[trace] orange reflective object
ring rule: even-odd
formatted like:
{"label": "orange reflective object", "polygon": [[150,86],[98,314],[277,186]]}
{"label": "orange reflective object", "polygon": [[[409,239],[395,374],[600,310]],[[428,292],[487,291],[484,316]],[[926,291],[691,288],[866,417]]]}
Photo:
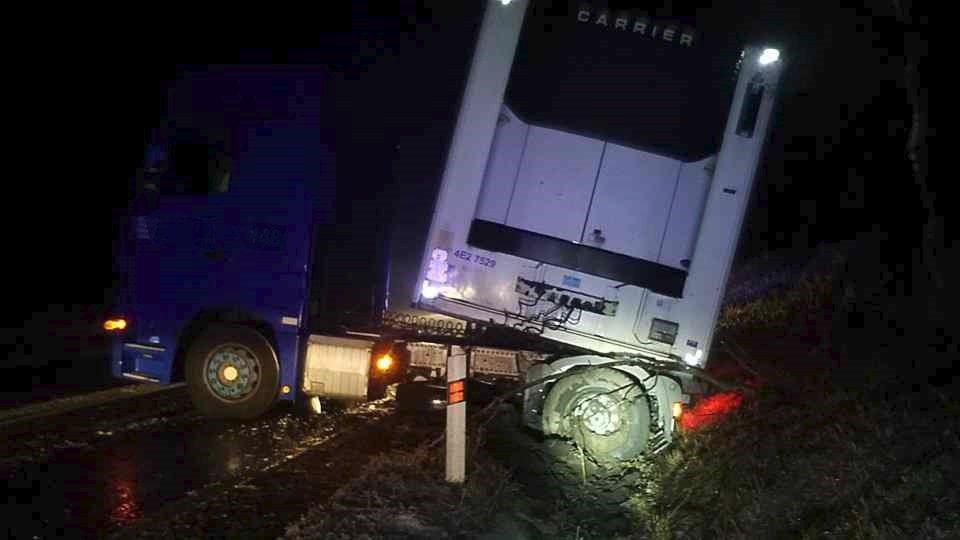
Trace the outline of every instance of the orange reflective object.
{"label": "orange reflective object", "polygon": [[465,401],[465,383],[463,379],[450,382],[448,382],[448,400],[447,398],[448,405],[456,404]]}

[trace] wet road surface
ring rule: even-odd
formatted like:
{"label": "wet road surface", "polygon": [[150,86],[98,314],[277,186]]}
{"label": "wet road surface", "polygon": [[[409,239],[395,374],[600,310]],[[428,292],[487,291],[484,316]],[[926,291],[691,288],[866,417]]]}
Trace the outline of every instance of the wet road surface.
{"label": "wet road surface", "polygon": [[366,410],[343,416],[335,432],[330,433],[329,438],[302,453],[240,479],[231,485],[206,490],[192,497],[180,499],[134,525],[120,530],[110,538],[115,540],[140,539],[223,538],[275,539],[282,535],[288,526],[314,505],[324,502],[348,481],[361,473],[372,456],[392,450],[408,450],[430,438],[436,437],[442,428],[441,416],[434,416],[431,422],[415,415],[397,415],[388,410]]}
{"label": "wet road surface", "polygon": [[[315,447],[373,426],[389,415],[389,406],[373,405],[345,413],[311,417],[296,413],[292,408],[279,405],[262,418],[250,421],[218,421],[200,417],[191,407],[183,387],[138,396],[16,424],[0,426],[0,475],[6,483],[6,495],[2,500],[3,527],[9,538],[98,538],[121,532],[178,501],[193,509],[205,497],[212,497],[270,469],[281,475],[282,465]],[[349,444],[351,456],[364,456],[380,447],[388,448],[391,437],[366,434]],[[297,482],[296,476],[287,471],[285,487]],[[177,537],[208,536],[194,531]],[[375,445],[370,438],[381,439]],[[139,536],[146,534],[141,526]]]}

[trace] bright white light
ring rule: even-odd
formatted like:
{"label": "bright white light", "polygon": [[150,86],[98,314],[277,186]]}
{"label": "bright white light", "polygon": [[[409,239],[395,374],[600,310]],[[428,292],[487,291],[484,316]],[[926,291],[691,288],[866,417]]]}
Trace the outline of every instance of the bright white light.
{"label": "bright white light", "polygon": [[685,363],[692,366],[698,366],[703,355],[703,350],[697,349],[695,353],[685,353],[684,358]]}
{"label": "bright white light", "polygon": [[759,58],[758,59],[758,63],[763,66],[768,65],[775,62],[779,59],[779,50],[772,48],[768,48],[763,50]]}
{"label": "bright white light", "polygon": [[437,285],[429,280],[424,280],[421,289],[421,295],[427,299],[434,299],[442,294],[445,296],[453,298],[462,298],[462,296],[458,290],[449,285]]}
{"label": "bright white light", "polygon": [[440,289],[432,285],[429,281],[425,280],[422,286],[421,293],[424,298],[430,299],[434,299],[438,297],[440,293]]}
{"label": "bright white light", "polygon": [[513,0],[500,0],[501,4],[505,6],[510,4]]}

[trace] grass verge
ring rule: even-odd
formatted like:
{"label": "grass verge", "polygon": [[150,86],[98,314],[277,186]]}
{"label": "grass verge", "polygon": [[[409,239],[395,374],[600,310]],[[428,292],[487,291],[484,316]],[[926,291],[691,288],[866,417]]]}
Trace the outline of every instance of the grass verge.
{"label": "grass verge", "polygon": [[799,393],[768,389],[747,400],[726,420],[684,437],[666,454],[656,460],[652,494],[634,497],[633,505],[640,535],[653,538],[960,538],[960,435],[957,404],[946,391],[930,388],[907,392],[885,400],[865,400],[855,393],[811,388]]}
{"label": "grass verge", "polygon": [[740,356],[753,373],[772,374],[754,394],[744,396],[739,406],[720,421],[681,436],[670,450],[655,460],[650,489],[632,497],[636,537],[662,539],[687,538],[850,538],[855,539],[960,538],[960,384],[907,383],[894,369],[866,384],[879,365],[908,365],[924,359],[901,357],[923,355],[918,349],[900,348],[895,352],[878,350],[868,357],[873,364],[856,367],[863,384],[837,383],[838,359],[816,358],[827,351],[811,346],[805,356],[789,358],[766,354],[793,338],[827,339],[833,286],[830,273],[805,274],[788,287],[724,308],[719,326],[722,333],[765,343],[755,348],[765,353]]}

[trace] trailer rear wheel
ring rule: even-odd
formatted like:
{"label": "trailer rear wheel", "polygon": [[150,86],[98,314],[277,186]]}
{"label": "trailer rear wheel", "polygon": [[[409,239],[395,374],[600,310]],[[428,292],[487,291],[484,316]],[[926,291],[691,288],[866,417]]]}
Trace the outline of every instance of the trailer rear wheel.
{"label": "trailer rear wheel", "polygon": [[187,352],[185,369],[186,381],[191,399],[198,410],[209,417],[245,419],[258,417],[268,410],[274,402],[278,392],[279,368],[276,355],[270,343],[257,331],[240,325],[217,324],[209,327],[194,341]]}
{"label": "trailer rear wheel", "polygon": [[554,434],[569,438],[581,445],[595,458],[602,461],[613,460],[627,460],[641,455],[649,443],[650,415],[649,403],[641,385],[627,374],[611,368],[597,368],[586,370],[560,379],[550,390],[545,401],[543,411],[543,431],[547,434]]}

